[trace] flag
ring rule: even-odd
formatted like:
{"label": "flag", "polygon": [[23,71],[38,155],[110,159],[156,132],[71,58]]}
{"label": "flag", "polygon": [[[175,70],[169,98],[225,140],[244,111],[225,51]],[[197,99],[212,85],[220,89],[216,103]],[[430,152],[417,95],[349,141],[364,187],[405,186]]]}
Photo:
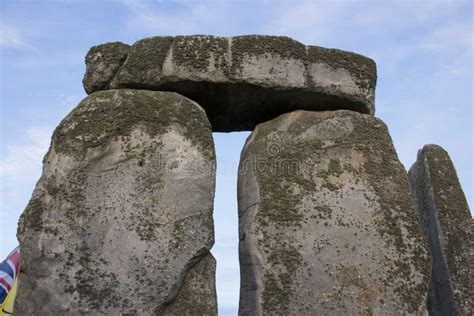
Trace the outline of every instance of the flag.
{"label": "flag", "polygon": [[0,311],[0,315],[13,313],[13,304],[15,297],[16,293],[17,279],[19,271],[20,265],[20,251],[19,247],[14,249],[0,265],[0,305],[1,309]]}

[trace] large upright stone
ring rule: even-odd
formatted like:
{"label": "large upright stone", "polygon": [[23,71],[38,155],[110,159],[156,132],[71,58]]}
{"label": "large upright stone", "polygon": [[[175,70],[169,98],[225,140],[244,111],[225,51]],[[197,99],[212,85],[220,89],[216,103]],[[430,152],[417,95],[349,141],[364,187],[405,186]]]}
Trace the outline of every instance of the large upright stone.
{"label": "large upright stone", "polygon": [[62,122],[54,133],[51,146],[44,160],[43,172],[31,199],[20,220],[18,235],[22,252],[22,261],[17,311],[22,314],[78,315],[160,314],[173,309],[174,299],[179,298],[179,309],[183,315],[192,314],[195,308],[208,311],[209,316],[215,314],[216,298],[214,283],[215,263],[208,253],[215,239],[212,220],[215,173],[215,156],[210,124],[202,108],[194,102],[175,93],[128,90],[112,90],[92,94],[84,100]]}
{"label": "large upright stone", "polygon": [[[138,41],[131,48],[125,61],[117,71],[113,79],[95,76],[96,58],[86,58],[87,70],[84,81],[87,92],[113,88],[133,88],[155,90],[175,91],[199,103],[206,110],[214,131],[226,132],[231,131],[252,130],[256,124],[270,120],[281,114],[299,109],[320,110],[349,109],[364,113],[375,113],[374,101],[376,80],[376,67],[374,61],[364,56],[339,50],[305,45],[286,37],[250,35],[229,38],[209,36],[154,37]],[[112,52],[103,55],[116,55]],[[107,85],[101,81],[110,81]],[[116,49],[110,45],[110,50]],[[101,84],[94,84],[99,80]]]}
{"label": "large upright stone", "polygon": [[418,153],[417,160],[409,171],[416,208],[421,222],[422,228],[427,240],[432,257],[431,283],[428,299],[428,310],[431,315],[472,315],[473,311],[474,285],[474,274],[473,270],[474,258],[471,247],[473,242],[472,219],[467,202],[458,179],[455,169],[447,152],[437,145],[426,145]]}
{"label": "large upright stone", "polygon": [[239,315],[369,315],[420,314],[425,310],[429,279],[430,262],[411,198],[408,177],[396,154],[385,124],[372,116],[349,111],[319,112],[296,111],[257,126],[247,141],[242,152],[238,184],[241,284]]}

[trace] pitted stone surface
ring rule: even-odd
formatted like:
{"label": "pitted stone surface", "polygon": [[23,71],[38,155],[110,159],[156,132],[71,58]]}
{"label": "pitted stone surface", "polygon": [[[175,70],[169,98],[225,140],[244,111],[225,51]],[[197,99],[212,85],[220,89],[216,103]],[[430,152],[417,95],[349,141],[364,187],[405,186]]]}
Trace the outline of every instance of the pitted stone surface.
{"label": "pitted stone surface", "polygon": [[417,160],[411,168],[409,173],[416,207],[421,223],[423,231],[426,237],[432,257],[432,268],[430,288],[428,300],[428,311],[433,315],[473,315],[473,286],[474,276],[473,268],[474,256],[471,252],[473,243],[472,220],[467,202],[458,179],[455,168],[447,152],[438,145],[426,145],[418,153]]}
{"label": "pitted stone surface", "polygon": [[[206,279],[201,287],[206,288],[209,311],[215,310],[216,298],[213,282],[213,261],[209,262],[209,251],[214,241],[213,221],[212,217],[215,174],[215,156],[210,124],[202,108],[194,102],[175,93],[128,90],[111,90],[92,94],[80,103],[62,122],[54,133],[51,146],[44,160],[43,173],[20,220],[18,235],[22,252],[22,262],[18,298],[18,314],[87,315],[105,314],[110,315],[126,314],[153,315],[172,307],[182,284],[185,291],[200,296],[205,289],[197,291],[199,279],[195,275],[202,265],[208,266]],[[180,297],[180,310],[193,307],[194,296]]]}
{"label": "pitted stone surface", "polygon": [[216,262],[213,256],[209,253],[204,257],[194,266],[190,269],[184,280],[180,290],[177,296],[173,301],[173,303],[165,307],[160,315],[163,316],[191,316],[202,315],[208,316],[217,315],[217,307],[215,282]]}
{"label": "pitted stone surface", "polygon": [[199,103],[206,111],[214,131],[226,132],[233,131],[252,130],[256,124],[270,120],[281,114],[299,109],[312,110],[325,110],[348,109],[364,113],[375,113],[375,103],[376,67],[374,61],[364,56],[339,50],[305,45],[286,37],[250,35],[229,38],[209,36],[187,36],[146,38],[135,43],[131,48],[125,61],[109,84],[101,83],[111,79],[97,75],[94,69],[99,68],[93,58],[87,58],[87,72],[84,80],[87,92],[113,88],[128,88],[175,91]]}
{"label": "pitted stone surface", "polygon": [[113,42],[92,47],[89,51],[85,59],[87,67],[83,81],[83,85],[87,93],[89,94],[93,92],[102,90],[109,89],[109,84],[115,75],[120,66],[122,65],[127,57],[130,46],[119,42]]}
{"label": "pitted stone surface", "polygon": [[411,198],[409,181],[406,172],[398,159],[385,124],[372,116],[349,111],[318,112],[296,111],[259,125],[247,140],[241,156],[238,185],[241,285],[239,315],[357,315],[420,314],[425,312],[429,280],[430,262]]}

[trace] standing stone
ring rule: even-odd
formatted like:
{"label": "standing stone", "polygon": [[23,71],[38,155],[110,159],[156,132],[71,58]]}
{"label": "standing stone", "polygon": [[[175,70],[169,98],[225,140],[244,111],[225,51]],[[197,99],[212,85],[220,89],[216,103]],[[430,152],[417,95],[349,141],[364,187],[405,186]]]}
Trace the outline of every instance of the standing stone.
{"label": "standing stone", "polygon": [[[95,71],[97,64],[93,58],[86,58],[87,71],[84,78],[85,88],[88,93],[100,90],[126,88],[172,91],[177,92],[197,102],[206,110],[214,131],[222,132],[251,130],[258,124],[274,118],[279,115],[299,109],[312,110],[325,110],[348,109],[364,113],[375,113],[376,64],[372,59],[350,52],[313,46],[307,46],[288,37],[254,35],[230,37],[198,36],[154,37],[141,40],[131,46],[123,63],[113,76],[103,76]],[[87,56],[94,56],[94,47]]]}
{"label": "standing stone", "polygon": [[385,124],[372,116],[349,111],[317,112],[296,111],[258,125],[245,144],[241,157],[238,186],[241,284],[239,315],[355,315],[420,314],[424,312],[429,280],[430,262],[412,202],[407,174],[397,157]]}
{"label": "standing stone", "polygon": [[473,267],[474,258],[471,252],[473,240],[472,226],[472,219],[466,199],[462,190],[453,164],[447,152],[442,148],[436,145],[426,145],[418,153],[417,160],[411,168],[409,172],[416,208],[421,222],[422,228],[427,240],[432,257],[431,281],[428,299],[428,310],[431,315],[473,315],[473,284],[474,280]]}
{"label": "standing stone", "polygon": [[212,218],[215,175],[215,155],[210,124],[202,108],[194,102],[175,93],[138,90],[110,90],[92,94],[80,103],[61,123],[54,133],[51,146],[44,160],[43,173],[20,220],[18,233],[22,254],[22,263],[17,301],[19,314],[45,314],[58,315],[79,314],[90,315],[105,314],[112,315],[125,314],[154,315],[173,308],[175,297],[179,298],[179,309],[184,315],[191,314],[195,306],[215,316],[216,297],[214,283],[215,264],[208,252],[215,241]]}

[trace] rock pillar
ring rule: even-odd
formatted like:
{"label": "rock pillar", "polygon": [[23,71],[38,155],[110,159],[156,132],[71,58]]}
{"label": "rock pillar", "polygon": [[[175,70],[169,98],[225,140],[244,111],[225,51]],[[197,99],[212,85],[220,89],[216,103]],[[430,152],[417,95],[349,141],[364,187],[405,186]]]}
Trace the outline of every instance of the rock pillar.
{"label": "rock pillar", "polygon": [[413,191],[413,195],[423,231],[426,237],[432,257],[431,283],[428,299],[428,311],[433,315],[471,315],[473,311],[473,285],[474,277],[473,266],[474,258],[471,253],[473,238],[472,228],[473,224],[468,205],[460,184],[453,164],[447,152],[439,146],[433,145],[426,145],[419,151],[417,160],[411,168],[409,173]]}
{"label": "rock pillar", "polygon": [[318,112],[296,111],[258,125],[245,144],[241,157],[238,185],[241,283],[239,315],[294,315],[419,314],[424,312],[429,280],[429,258],[413,205],[408,177],[397,156],[385,124],[372,116],[349,111]]}
{"label": "rock pillar", "polygon": [[163,313],[174,308],[175,299],[179,298],[179,311],[184,315],[191,313],[198,307],[209,315],[216,315],[216,298],[214,280],[215,264],[209,253],[214,241],[213,218],[212,220],[215,175],[215,156],[210,124],[203,109],[196,103],[175,93],[124,89],[93,93],[80,103],[61,123],[54,133],[51,146],[44,160],[43,173],[21,218],[18,231],[22,257],[17,314],[130,314],[151,315]]}

